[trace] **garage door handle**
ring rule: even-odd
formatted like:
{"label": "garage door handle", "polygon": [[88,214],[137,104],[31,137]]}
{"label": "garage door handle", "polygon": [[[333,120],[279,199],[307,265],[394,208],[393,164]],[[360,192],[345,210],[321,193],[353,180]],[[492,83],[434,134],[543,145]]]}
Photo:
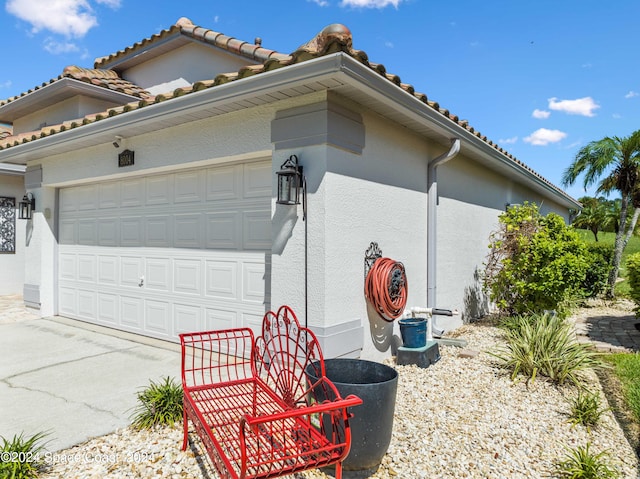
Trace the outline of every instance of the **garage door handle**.
{"label": "garage door handle", "polygon": [[138,286],[141,287],[143,287],[144,283],[144,276],[141,276],[140,279]]}

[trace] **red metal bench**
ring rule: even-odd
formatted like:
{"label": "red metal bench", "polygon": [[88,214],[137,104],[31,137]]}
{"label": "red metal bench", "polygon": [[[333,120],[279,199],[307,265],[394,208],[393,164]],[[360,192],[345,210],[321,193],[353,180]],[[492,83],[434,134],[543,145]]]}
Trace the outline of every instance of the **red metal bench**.
{"label": "red metal bench", "polygon": [[[182,382],[184,393],[184,451],[188,442],[188,419],[192,422],[209,456],[222,478],[273,478],[298,471],[336,464],[335,478],[341,478],[343,460],[349,452],[351,441],[347,408],[361,404],[362,400],[352,395],[342,399],[333,384],[325,376],[323,356],[315,336],[309,329],[301,327],[293,311],[287,306],[282,306],[277,313],[269,312],[264,316],[261,336],[255,339],[251,329],[244,328],[184,334],[180,335],[182,354]],[[321,378],[311,385],[305,371],[312,372],[311,377]],[[315,399],[316,393],[320,397],[331,399],[320,402]]]}

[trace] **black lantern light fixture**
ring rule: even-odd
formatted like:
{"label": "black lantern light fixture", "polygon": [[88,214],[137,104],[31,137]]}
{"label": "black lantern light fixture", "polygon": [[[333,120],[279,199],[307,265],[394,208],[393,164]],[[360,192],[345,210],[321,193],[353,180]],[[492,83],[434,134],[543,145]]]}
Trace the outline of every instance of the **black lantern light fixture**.
{"label": "black lantern light fixture", "polygon": [[277,174],[278,185],[277,198],[277,203],[284,205],[296,205],[300,204],[300,193],[303,184],[302,167],[298,163],[298,159],[296,155],[291,155],[281,166]]}
{"label": "black lantern light fixture", "polygon": [[19,219],[25,219],[29,220],[32,219],[32,215],[35,208],[35,198],[32,193],[28,193],[24,195],[23,200],[19,204]]}

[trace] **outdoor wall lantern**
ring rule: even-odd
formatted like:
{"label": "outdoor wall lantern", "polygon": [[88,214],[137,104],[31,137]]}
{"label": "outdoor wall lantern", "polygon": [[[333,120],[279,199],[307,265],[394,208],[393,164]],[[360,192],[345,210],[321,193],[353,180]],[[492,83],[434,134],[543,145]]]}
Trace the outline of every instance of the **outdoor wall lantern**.
{"label": "outdoor wall lantern", "polygon": [[32,219],[32,214],[35,209],[35,198],[32,193],[28,193],[24,195],[23,200],[19,204],[19,219],[25,219],[29,220]]}
{"label": "outdoor wall lantern", "polygon": [[296,205],[300,204],[300,193],[303,181],[302,168],[298,163],[298,159],[296,155],[291,155],[281,166],[279,171],[276,173],[278,182],[277,203],[284,205]]}

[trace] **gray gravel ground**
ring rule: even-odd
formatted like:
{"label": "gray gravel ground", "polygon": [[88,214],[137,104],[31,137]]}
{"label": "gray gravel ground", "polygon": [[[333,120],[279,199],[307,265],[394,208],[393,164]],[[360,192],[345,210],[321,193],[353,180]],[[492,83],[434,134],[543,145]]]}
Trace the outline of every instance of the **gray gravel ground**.
{"label": "gray gravel ground", "polygon": [[[554,465],[565,456],[569,448],[590,443],[594,452],[608,451],[622,478],[638,479],[638,461],[611,412],[607,411],[598,426],[590,431],[581,426],[573,426],[568,422],[569,406],[567,399],[577,393],[572,387],[557,387],[538,378],[534,383],[513,382],[506,371],[500,369],[487,351],[501,342],[501,330],[488,325],[474,324],[457,329],[454,334],[468,341],[467,349],[481,351],[476,357],[459,358],[460,348],[440,347],[442,360],[424,370],[413,366],[398,366],[399,380],[392,443],[379,468],[366,474],[345,472],[344,479],[385,478],[518,478],[536,479],[555,476]],[[188,478],[217,477],[214,472],[203,473],[203,467],[192,450],[181,451],[181,428],[139,432],[128,428],[45,457],[48,469],[40,478]],[[330,474],[316,470],[295,475],[296,479],[332,478]],[[602,392],[595,374],[589,372],[588,377],[592,390]]]}

